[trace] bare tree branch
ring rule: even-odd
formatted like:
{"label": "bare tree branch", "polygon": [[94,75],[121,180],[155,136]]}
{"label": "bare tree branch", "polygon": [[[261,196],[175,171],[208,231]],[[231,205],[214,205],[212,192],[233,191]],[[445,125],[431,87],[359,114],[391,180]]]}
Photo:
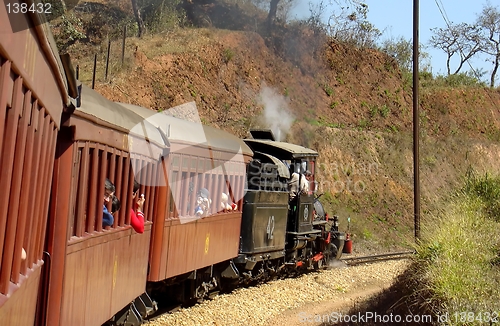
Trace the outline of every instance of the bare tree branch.
{"label": "bare tree branch", "polygon": [[490,78],[490,87],[494,87],[496,75],[500,64],[500,14],[499,9],[488,4],[484,6],[482,11],[477,20],[478,24],[484,31],[485,35],[484,39],[485,43],[484,47],[481,51],[491,56],[492,56],[493,69]]}
{"label": "bare tree branch", "polygon": [[430,44],[434,47],[443,50],[447,56],[447,74],[451,75],[451,59],[455,56],[459,57],[460,61],[453,74],[458,74],[468,60],[474,57],[480,52],[493,57],[492,61],[493,67],[490,77],[490,87],[494,87],[496,75],[500,64],[500,13],[498,8],[486,3],[483,8],[482,12],[478,16],[474,26],[466,23],[456,24],[452,24],[447,28],[438,28],[431,30],[435,33],[431,38]]}
{"label": "bare tree branch", "polygon": [[447,74],[451,76],[451,60],[456,54],[460,59],[459,63],[453,74],[458,74],[466,62],[479,52],[483,50],[484,43],[481,36],[481,30],[479,26],[475,25],[470,25],[466,23],[462,23],[460,24],[450,24],[448,28],[437,28],[431,30],[436,34],[431,37],[430,44],[434,47],[443,50],[447,56],[446,67],[447,65]]}

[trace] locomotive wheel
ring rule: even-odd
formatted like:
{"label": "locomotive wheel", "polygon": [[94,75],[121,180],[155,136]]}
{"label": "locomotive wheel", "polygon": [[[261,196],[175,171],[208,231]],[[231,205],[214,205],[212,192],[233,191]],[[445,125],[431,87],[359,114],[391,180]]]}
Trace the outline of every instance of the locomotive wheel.
{"label": "locomotive wheel", "polygon": [[338,250],[337,246],[335,244],[331,243],[330,242],[327,246],[327,247],[324,254],[324,261],[325,265],[328,265],[331,261],[336,259],[337,258]]}
{"label": "locomotive wheel", "polygon": [[325,257],[323,257],[323,258],[314,263],[314,269],[317,270],[321,270],[323,268],[324,264]]}

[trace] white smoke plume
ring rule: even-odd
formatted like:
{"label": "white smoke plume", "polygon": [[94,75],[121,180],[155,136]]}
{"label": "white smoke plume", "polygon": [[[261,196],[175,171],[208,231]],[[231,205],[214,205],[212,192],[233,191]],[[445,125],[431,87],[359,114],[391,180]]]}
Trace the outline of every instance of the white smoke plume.
{"label": "white smoke plume", "polygon": [[289,111],[288,102],[286,98],[273,89],[267,86],[263,86],[259,94],[258,103],[264,106],[264,110],[260,119],[266,128],[270,128],[272,130],[277,141],[282,141],[286,139],[286,136],[290,129],[295,118]]}

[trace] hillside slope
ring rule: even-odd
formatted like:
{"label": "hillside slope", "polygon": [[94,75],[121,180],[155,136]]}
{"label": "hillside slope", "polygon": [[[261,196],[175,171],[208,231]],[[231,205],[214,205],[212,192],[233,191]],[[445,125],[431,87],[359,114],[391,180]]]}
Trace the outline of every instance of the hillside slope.
{"label": "hillside slope", "polygon": [[[342,230],[347,228],[347,217],[351,217],[351,230],[354,234],[355,250],[383,251],[392,248],[407,247],[413,240],[413,189],[412,92],[411,86],[391,58],[375,50],[354,48],[320,37],[305,26],[298,26],[290,34],[262,36],[257,29],[244,25],[239,31],[216,28],[183,28],[139,39],[128,37],[124,65],[120,64],[119,54],[121,45],[113,41],[110,73],[107,82],[102,78],[105,43],[95,46],[77,43],[68,49],[75,65],[79,64],[81,81],[91,85],[93,53],[100,53],[96,90],[112,100],[132,103],[160,111],[192,100],[196,103],[202,122],[228,131],[241,137],[247,137],[249,128],[270,127],[279,128],[281,138],[315,149],[320,153],[318,175],[323,202],[327,203],[329,213],[340,215]],[[449,89],[421,88],[420,93],[422,223],[451,189],[457,186],[469,167],[482,171],[495,171],[499,160],[500,91],[478,88]]]}

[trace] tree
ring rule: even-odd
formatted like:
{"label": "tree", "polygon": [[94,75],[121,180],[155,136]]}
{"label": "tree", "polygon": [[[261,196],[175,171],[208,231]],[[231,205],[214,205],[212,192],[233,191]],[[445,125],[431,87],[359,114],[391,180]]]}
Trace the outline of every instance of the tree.
{"label": "tree", "polygon": [[369,9],[367,4],[359,0],[334,0],[334,2],[340,10],[338,11],[333,11],[329,19],[328,26],[329,33],[334,38],[339,41],[354,45],[354,46],[363,47],[374,48],[377,40],[382,34],[377,28],[367,20],[367,16]]}
{"label": "tree", "polygon": [[137,4],[137,0],[131,0],[133,10],[136,21],[138,25],[138,36],[139,38],[142,37],[142,36],[145,31],[145,26],[144,21],[143,21],[141,16],[140,11]]}
{"label": "tree", "polygon": [[476,22],[472,25],[466,23],[456,24],[449,24],[448,28],[444,29],[440,28],[431,30],[436,34],[431,37],[430,45],[436,48],[443,50],[447,55],[447,65],[448,75],[451,75],[451,60],[455,55],[459,57],[460,61],[456,69],[453,73],[455,75],[459,73],[465,63],[470,59],[482,53],[492,57],[493,68],[490,77],[490,87],[494,87],[496,75],[500,64],[500,13],[497,7],[494,7],[487,3],[483,8],[482,12],[477,16]]}
{"label": "tree", "polygon": [[[384,40],[381,44],[381,51],[387,54],[395,59],[400,69],[406,72],[411,73],[413,68],[413,44],[412,40],[406,40],[402,36],[397,39],[390,39]],[[420,43],[418,52],[419,56],[419,71],[430,72],[429,54],[423,51],[423,47]]]}
{"label": "tree", "polygon": [[277,11],[280,0],[271,0],[270,4],[270,8],[267,19],[268,25],[270,28],[276,18]]}
{"label": "tree", "polygon": [[[373,29],[373,25],[368,23],[366,19],[366,15],[368,7],[362,0],[322,0],[320,1],[309,1],[311,16],[308,20],[308,22],[314,21],[317,26],[321,21],[321,17],[328,8],[330,6],[340,8],[341,12],[335,19],[336,21],[340,17],[353,21],[362,16],[363,19],[362,24],[358,19],[359,26],[364,25],[364,29],[369,24],[368,28]],[[268,5],[269,10],[267,18],[267,23],[270,28],[278,17],[286,20],[287,14],[294,5],[300,1],[294,0],[251,0],[253,4],[260,8],[265,9]],[[189,1],[203,1],[201,0],[186,0]],[[349,14],[345,13],[349,10]],[[345,17],[350,16],[350,19]]]}
{"label": "tree", "polygon": [[494,87],[496,75],[500,64],[500,13],[498,9],[488,4],[483,7],[482,13],[478,17],[477,24],[483,29],[484,33],[484,40],[485,44],[482,51],[488,55],[492,56],[493,69],[490,76],[490,87]]}
{"label": "tree", "polygon": [[447,56],[446,67],[447,65],[447,74],[451,76],[451,61],[453,57],[458,56],[459,58],[459,64],[453,73],[454,75],[458,74],[466,62],[471,58],[484,49],[484,41],[481,35],[481,28],[477,25],[470,25],[466,23],[459,24],[450,24],[448,28],[435,28],[431,30],[436,34],[432,36],[430,42],[431,46],[443,50]]}
{"label": "tree", "polygon": [[293,5],[294,1],[296,0],[270,0],[269,11],[267,19],[267,23],[270,28],[276,20],[278,16],[279,16],[285,20],[288,12]]}
{"label": "tree", "polygon": [[402,36],[398,40],[390,39],[383,41],[381,50],[395,59],[401,69],[407,71],[411,71],[412,65],[413,45],[411,41],[405,40]]}

